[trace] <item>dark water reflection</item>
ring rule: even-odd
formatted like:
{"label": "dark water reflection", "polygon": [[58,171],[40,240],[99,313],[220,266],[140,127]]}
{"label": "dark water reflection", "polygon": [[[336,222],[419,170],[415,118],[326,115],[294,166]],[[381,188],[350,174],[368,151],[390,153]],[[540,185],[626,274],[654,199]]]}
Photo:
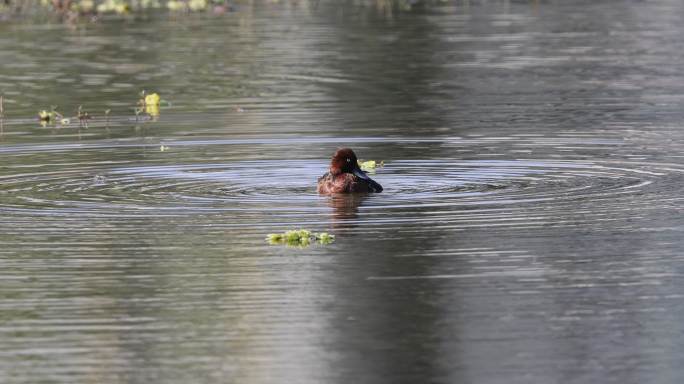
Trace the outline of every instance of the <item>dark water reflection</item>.
{"label": "dark water reflection", "polygon": [[[256,4],[222,17],[193,16],[111,21],[70,29],[59,24],[7,23],[0,25],[0,91],[5,98],[0,149],[0,381],[10,383],[60,382],[203,383],[322,382],[671,383],[681,376],[683,301],[681,191],[684,181],[682,118],[683,2],[665,0],[658,2],[458,2],[401,13],[337,3]],[[379,196],[318,197],[314,185],[335,147],[352,146],[362,158],[386,161],[373,177],[386,188]],[[111,108],[111,120],[93,119],[87,127],[41,128],[32,116],[53,104],[70,116],[80,104],[96,116]],[[300,249],[267,245],[265,234],[299,227],[336,234],[335,244]],[[170,102],[157,121],[137,120],[132,112],[141,89],[157,91]]]}

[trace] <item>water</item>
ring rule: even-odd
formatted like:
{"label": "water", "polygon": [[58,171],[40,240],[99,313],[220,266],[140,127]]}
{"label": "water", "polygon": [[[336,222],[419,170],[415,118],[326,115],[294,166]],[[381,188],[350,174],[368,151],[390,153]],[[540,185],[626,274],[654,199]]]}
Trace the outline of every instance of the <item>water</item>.
{"label": "water", "polygon": [[[454,382],[501,383],[671,383],[684,375],[681,363],[684,307],[682,222],[684,61],[684,2],[666,1],[456,2],[401,13],[337,2],[245,4],[225,16],[158,16],[68,27],[58,23],[6,22],[0,25],[0,90],[6,102],[0,142],[0,380],[4,383],[213,383],[380,383]],[[315,185],[334,149],[350,145],[361,158],[386,161],[373,176],[386,190],[380,195],[329,198],[316,195]],[[299,227],[336,234],[335,244],[300,249],[266,244],[266,234]],[[40,127],[34,115],[51,105],[71,117],[80,104],[94,116],[87,127]],[[141,89],[158,92],[170,102],[157,121],[134,117],[133,109]]]}

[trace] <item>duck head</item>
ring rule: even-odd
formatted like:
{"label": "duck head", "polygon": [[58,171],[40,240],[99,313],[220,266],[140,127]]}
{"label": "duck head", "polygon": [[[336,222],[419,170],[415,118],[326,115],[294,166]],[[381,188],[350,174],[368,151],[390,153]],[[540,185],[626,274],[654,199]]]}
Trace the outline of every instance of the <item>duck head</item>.
{"label": "duck head", "polygon": [[329,170],[331,175],[336,176],[346,172],[354,175],[359,179],[367,183],[373,192],[382,192],[382,186],[370,178],[359,166],[357,157],[353,150],[349,148],[341,148],[335,152],[332,158],[330,168]]}

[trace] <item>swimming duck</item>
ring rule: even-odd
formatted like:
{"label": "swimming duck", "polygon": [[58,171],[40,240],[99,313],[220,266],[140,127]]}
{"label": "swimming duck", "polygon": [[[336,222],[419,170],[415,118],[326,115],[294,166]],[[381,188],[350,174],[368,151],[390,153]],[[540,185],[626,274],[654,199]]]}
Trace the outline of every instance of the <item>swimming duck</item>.
{"label": "swimming duck", "polygon": [[332,158],[329,171],[318,179],[318,183],[317,190],[319,194],[352,193],[383,192],[382,186],[367,176],[365,172],[360,169],[357,158],[352,149],[348,148],[341,148],[336,151]]}

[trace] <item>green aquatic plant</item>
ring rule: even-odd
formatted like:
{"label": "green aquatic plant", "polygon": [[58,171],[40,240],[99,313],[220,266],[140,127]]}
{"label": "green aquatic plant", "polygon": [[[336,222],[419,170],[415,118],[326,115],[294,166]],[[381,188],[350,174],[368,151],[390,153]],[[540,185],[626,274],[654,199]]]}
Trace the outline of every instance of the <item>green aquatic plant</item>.
{"label": "green aquatic plant", "polygon": [[312,242],[317,242],[320,244],[325,245],[334,242],[335,236],[327,233],[326,232],[316,233],[303,229],[297,230],[290,230],[283,233],[268,234],[266,240],[273,245],[282,245],[304,247],[311,245]]}
{"label": "green aquatic plant", "polygon": [[[39,111],[38,116],[40,122],[43,127],[46,127],[48,125],[53,125],[66,126],[70,125],[72,119],[64,116],[58,112],[56,106],[51,106],[51,110],[43,110]],[[76,112],[77,114],[73,119],[78,119],[81,127],[89,128],[88,127],[87,121],[94,117],[87,112],[83,108],[80,104]]]}
{"label": "green aquatic plant", "polygon": [[168,0],[166,4],[167,8],[171,11],[181,11],[185,9],[185,2],[176,0]]}
{"label": "green aquatic plant", "polygon": [[207,0],[189,0],[188,3],[188,8],[192,11],[201,11],[206,9],[208,5],[208,4]]}
{"label": "green aquatic plant", "polygon": [[96,9],[98,13],[115,13],[121,15],[130,13],[132,8],[130,4],[122,0],[105,0],[105,1],[97,5]]}
{"label": "green aquatic plant", "polygon": [[168,0],[166,5],[169,10],[173,12],[195,12],[204,11],[208,9],[210,4],[208,0]]}
{"label": "green aquatic plant", "polygon": [[[63,16],[64,20],[69,23],[74,23],[78,21],[80,16],[88,16],[91,22],[97,21],[101,15],[112,14],[123,16],[136,12],[144,11],[161,8],[161,4],[159,0],[41,0],[38,2],[42,8],[59,15]],[[24,1],[28,3],[28,0],[18,0],[17,2]]]}
{"label": "green aquatic plant", "polygon": [[150,105],[157,105],[157,107],[160,103],[160,97],[157,93],[153,93],[145,95],[143,90],[144,100],[144,104],[149,106]]}
{"label": "green aquatic plant", "polygon": [[322,244],[329,244],[333,242],[334,242],[334,235],[329,234],[325,232],[324,232],[317,234],[317,240]]}
{"label": "green aquatic plant", "polygon": [[136,9],[156,9],[161,8],[161,4],[159,0],[132,0],[132,4],[134,5]]}
{"label": "green aquatic plant", "polygon": [[56,106],[51,106],[51,110],[43,110],[39,111],[38,115],[41,125],[45,126],[48,124],[53,124],[64,119],[64,116],[58,112]]}
{"label": "green aquatic plant", "polygon": [[384,167],[384,161],[377,162],[374,160],[364,161],[358,160],[357,162],[360,168],[365,171],[369,172],[374,172],[376,168],[380,167]]}
{"label": "green aquatic plant", "polygon": [[145,113],[154,118],[156,118],[160,116],[160,109],[158,104],[149,104],[145,106]]}
{"label": "green aquatic plant", "polygon": [[[219,0],[0,0],[0,18],[4,20],[10,16],[26,13],[33,13],[37,8],[62,17],[65,22],[73,25],[81,21],[97,22],[104,15],[108,17],[112,15],[123,17],[138,13],[145,13],[162,8],[167,8],[172,14],[185,13],[208,12],[216,14],[222,14],[233,10],[233,3],[242,3],[246,6],[254,7],[263,2]],[[392,17],[396,13],[408,12],[430,6],[438,6],[450,0],[353,0],[353,6],[365,8],[371,6],[388,17]],[[265,2],[277,7],[279,3],[285,3],[285,0],[269,0]],[[471,0],[455,0],[466,4]],[[318,1],[310,0],[311,4]],[[347,2],[336,2],[342,4]]]}
{"label": "green aquatic plant", "polygon": [[74,12],[81,14],[88,14],[92,13],[95,9],[95,2],[92,0],[79,0],[81,1],[71,3],[70,8],[71,11]]}
{"label": "green aquatic plant", "polygon": [[140,100],[138,101],[139,109],[140,110],[136,110],[136,115],[143,111],[150,116],[154,118],[159,117],[160,113],[160,105],[162,101],[158,93],[147,93],[144,89],[140,94]]}
{"label": "green aquatic plant", "polygon": [[41,121],[49,122],[54,120],[54,117],[53,112],[49,112],[46,110],[40,110],[38,114],[40,122]]}

